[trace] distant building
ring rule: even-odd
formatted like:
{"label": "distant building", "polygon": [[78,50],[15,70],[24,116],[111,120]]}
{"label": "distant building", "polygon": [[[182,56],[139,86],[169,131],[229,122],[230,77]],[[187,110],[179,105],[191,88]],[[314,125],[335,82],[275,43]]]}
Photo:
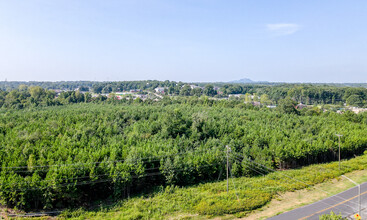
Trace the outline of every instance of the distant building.
{"label": "distant building", "polygon": [[143,90],[139,89],[131,89],[130,92],[133,93],[141,92]]}
{"label": "distant building", "polygon": [[66,90],[52,89],[50,89],[56,93],[56,97],[60,97],[59,96],[61,93],[66,91]]}
{"label": "distant building", "polygon": [[252,104],[254,106],[261,106],[261,103],[257,101],[253,101]]}
{"label": "distant building", "polygon": [[228,97],[235,97],[240,98],[240,97],[245,95],[242,94],[229,94]]}
{"label": "distant building", "polygon": [[306,106],[308,105],[305,105],[301,103],[299,103],[296,107],[296,109],[300,110],[308,107]]}
{"label": "distant building", "polygon": [[190,88],[193,89],[198,88],[203,89],[205,88],[195,85],[190,85]]}
{"label": "distant building", "polygon": [[158,87],[154,89],[157,93],[164,93],[165,88],[163,87]]}
{"label": "distant building", "polygon": [[143,100],[147,99],[147,95],[138,95],[137,98],[139,98]]}
{"label": "distant building", "polygon": [[350,109],[350,110],[357,114],[359,113],[366,112],[367,110],[367,108],[352,107],[348,109]]}
{"label": "distant building", "polygon": [[124,99],[123,98],[122,96],[118,95],[117,96],[116,94],[115,99],[120,100]]}

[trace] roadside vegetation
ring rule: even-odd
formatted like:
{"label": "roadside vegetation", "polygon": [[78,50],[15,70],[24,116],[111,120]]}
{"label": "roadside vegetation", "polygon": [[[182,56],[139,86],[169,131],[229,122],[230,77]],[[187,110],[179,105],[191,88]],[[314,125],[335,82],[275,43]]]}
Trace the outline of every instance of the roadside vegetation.
{"label": "roadside vegetation", "polygon": [[[290,192],[306,188],[310,188],[317,184],[322,183],[354,170],[363,170],[367,168],[367,151],[364,155],[348,160],[342,161],[342,169],[339,171],[337,162],[307,166],[301,169],[274,172],[264,176],[234,178],[234,185],[230,181],[230,190],[228,194],[226,191],[226,181],[221,181],[214,183],[205,183],[190,187],[178,187],[170,186],[158,188],[153,192],[149,194],[144,194],[118,203],[112,206],[104,206],[102,205],[93,211],[87,211],[82,209],[71,211],[65,211],[58,217],[65,218],[88,219],[188,219],[204,219],[219,216],[229,219],[248,216],[254,210],[260,209],[269,203],[272,199],[277,198],[284,192]],[[342,219],[332,213],[330,216],[324,216],[320,219]],[[257,170],[261,172],[266,172],[259,168]],[[326,193],[321,188],[320,193]],[[234,214],[229,216],[226,214]]]}
{"label": "roadside vegetation", "polygon": [[334,214],[336,213],[331,212],[330,214],[325,214],[319,217],[321,218],[318,219],[323,220],[347,220],[347,218],[344,218],[340,215]]}

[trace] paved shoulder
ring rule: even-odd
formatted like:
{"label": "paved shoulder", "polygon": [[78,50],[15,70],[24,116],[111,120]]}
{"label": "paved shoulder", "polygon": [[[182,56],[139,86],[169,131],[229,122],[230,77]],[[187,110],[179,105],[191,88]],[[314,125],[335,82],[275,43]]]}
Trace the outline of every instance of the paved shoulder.
{"label": "paved shoulder", "polygon": [[[340,213],[343,217],[347,217],[352,215],[358,212],[358,187],[355,187],[348,190],[338,194],[303,207],[295,209],[290,211],[268,219],[272,220],[276,220],[299,219],[319,219],[319,216],[323,214],[327,214],[332,211],[338,214]],[[367,182],[361,184],[361,214],[362,218],[367,216],[367,209],[366,211],[367,203]]]}

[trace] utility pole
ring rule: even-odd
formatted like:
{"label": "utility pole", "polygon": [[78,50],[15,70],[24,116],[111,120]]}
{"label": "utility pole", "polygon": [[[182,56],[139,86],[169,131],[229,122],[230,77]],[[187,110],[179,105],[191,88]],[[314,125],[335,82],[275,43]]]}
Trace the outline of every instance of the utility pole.
{"label": "utility pole", "polygon": [[361,193],[360,188],[360,184],[358,184],[354,181],[347,177],[343,175],[341,176],[347,179],[351,182],[355,184],[357,187],[358,185],[358,214],[361,215],[361,201],[360,197]]}
{"label": "utility pole", "polygon": [[228,145],[226,145],[227,152],[226,150],[227,154],[227,167],[226,171],[227,175],[227,193],[229,193],[229,151],[230,149]]}
{"label": "utility pole", "polygon": [[338,134],[335,135],[338,136],[339,142],[339,171],[341,169],[340,156],[340,137],[344,135]]}

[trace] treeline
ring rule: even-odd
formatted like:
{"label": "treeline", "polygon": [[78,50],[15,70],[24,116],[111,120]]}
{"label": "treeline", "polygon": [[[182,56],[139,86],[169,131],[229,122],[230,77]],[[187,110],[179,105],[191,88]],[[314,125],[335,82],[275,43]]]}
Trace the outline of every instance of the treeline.
{"label": "treeline", "polygon": [[[99,94],[92,96],[92,92],[87,92],[81,87],[75,91],[61,91],[57,93],[53,90],[44,89],[39,86],[33,86],[29,87],[25,85],[20,85],[18,88],[10,91],[0,91],[0,108],[7,109],[22,109],[30,107],[55,106],[80,103],[102,103],[141,103],[143,102],[140,98],[134,99],[131,97],[126,97],[119,100],[114,93],[110,93],[108,98],[105,93],[104,95]],[[212,96],[215,91],[211,85],[207,85],[205,89],[199,93],[192,95],[190,93],[186,95],[179,91],[177,93],[182,95],[182,97],[178,96],[172,97],[166,96],[161,100],[162,104],[170,103],[174,102],[175,103],[189,102],[196,103],[213,103],[214,99],[210,100],[206,97],[202,99],[197,99],[203,95]],[[143,104],[149,105],[155,102],[153,99],[146,99]],[[238,99],[236,103],[242,103]],[[232,105],[230,101],[228,105]]]}
{"label": "treeline", "polygon": [[167,81],[147,80],[144,81],[127,81],[105,82],[83,81],[70,81],[48,82],[42,82],[32,81],[28,82],[16,81],[12,82],[0,81],[0,90],[7,91],[16,90],[22,85],[26,86],[31,87],[39,86],[45,89],[60,90],[75,90],[81,87],[89,90],[86,90],[97,93],[103,93],[118,92],[127,91],[135,89],[142,89],[140,90],[153,89],[157,87],[180,87],[185,84],[181,82],[177,82],[166,80]]}
{"label": "treeline", "polygon": [[[150,105],[158,101],[150,98],[143,100],[139,98],[134,99],[128,96],[123,98],[118,98],[112,93],[108,97],[100,94],[98,95],[88,92],[84,92],[79,90],[75,91],[64,91],[57,94],[56,91],[44,89],[38,86],[34,87],[28,87],[22,84],[17,90],[7,91],[0,91],[0,109],[22,109],[30,107],[51,106],[55,106],[80,103],[136,103],[142,103],[145,105]],[[233,106],[242,104],[248,108],[252,108],[251,101],[260,101],[263,107],[270,104],[277,104],[277,111],[284,113],[292,113],[300,115],[319,115],[322,113],[323,109],[316,107],[299,110],[295,109],[298,103],[296,98],[291,98],[286,94],[284,99],[279,99],[275,101],[271,100],[267,94],[265,93],[260,96],[256,95],[262,93],[254,93],[252,100],[249,93],[247,93],[241,98],[231,98],[228,100],[210,98],[210,94],[216,92],[211,85],[207,85],[202,92],[195,94],[182,94],[182,90],[179,96],[163,96],[163,100],[158,100],[160,104],[188,104],[199,104],[216,105],[216,103],[220,103],[225,106]],[[357,94],[364,96],[363,91],[355,88],[350,88],[346,91],[345,96],[353,97]],[[349,97],[346,104],[356,106],[364,106],[365,101],[359,102],[351,102]],[[245,102],[249,105],[244,105]],[[195,89],[190,91],[196,91]]]}
{"label": "treeline", "polygon": [[68,104],[90,102],[99,102],[104,101],[108,97],[100,95],[93,98],[90,92],[85,93],[78,91],[66,91],[62,92],[57,96],[56,92],[52,90],[48,90],[38,86],[34,86],[28,87],[24,85],[20,85],[18,89],[9,91],[0,91],[0,108],[9,109],[21,109],[30,107],[49,106],[55,106]]}
{"label": "treeline", "polygon": [[346,103],[349,105],[363,107],[367,106],[367,89],[364,87],[356,87],[365,84],[360,84],[344,86],[338,84],[334,85],[320,84],[227,84],[223,83],[205,84],[202,83],[196,84],[185,83],[181,82],[148,80],[146,81],[132,81],[110,82],[90,82],[86,81],[70,82],[0,82],[0,90],[2,90],[2,96],[14,90],[22,90],[21,87],[35,87],[39,86],[48,90],[53,89],[64,90],[66,91],[79,89],[82,92],[88,92],[98,94],[104,94],[134,90],[141,90],[154,92],[155,88],[160,87],[164,88],[164,95],[185,96],[207,96],[219,98],[227,97],[232,94],[238,94],[258,96],[265,95],[275,104],[288,97],[299,103],[310,104],[327,104],[342,105]]}
{"label": "treeline", "polygon": [[[355,114],[350,112],[340,115],[332,112],[328,112],[313,116],[306,116],[295,113],[287,114],[264,108],[259,109],[238,101],[217,101],[206,98],[165,98],[160,102],[128,102],[96,104],[88,103],[21,110],[2,110],[0,116],[0,203],[24,209],[43,209],[58,208],[82,205],[101,199],[111,198],[120,199],[152,188],[159,185],[186,185],[216,180],[224,168],[225,152],[224,145],[229,145],[233,152],[275,169],[282,169],[329,161],[337,159],[338,140],[334,133],[343,133],[341,151],[342,158],[351,157],[361,153],[367,148],[367,114]],[[258,175],[243,163],[233,163],[232,173],[237,176],[247,176]],[[283,106],[287,110],[287,102]]]}
{"label": "treeline", "polygon": [[0,81],[0,90],[7,91],[9,91],[20,88],[18,87],[22,85],[29,87],[34,87],[39,86],[43,88],[48,90],[52,89],[65,90],[74,90],[80,87],[92,87],[92,85],[96,83],[92,81],[60,81],[56,82],[42,81],[27,81],[29,82],[23,81],[9,81],[11,82],[4,81]]}
{"label": "treeline", "polygon": [[269,98],[275,101],[289,97],[298,102],[301,102],[307,104],[340,104],[347,103],[348,105],[361,106],[366,106],[367,102],[367,89],[360,87],[344,87],[326,86],[304,85],[281,85],[283,86],[266,87],[259,89],[258,92],[260,94],[267,94]]}

